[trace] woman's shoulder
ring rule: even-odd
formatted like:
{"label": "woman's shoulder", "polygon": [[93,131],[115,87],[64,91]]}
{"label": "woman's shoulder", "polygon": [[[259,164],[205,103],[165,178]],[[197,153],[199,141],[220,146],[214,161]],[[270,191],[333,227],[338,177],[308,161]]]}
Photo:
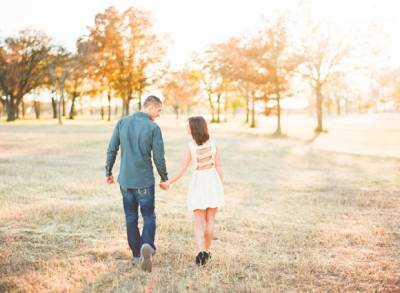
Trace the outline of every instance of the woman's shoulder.
{"label": "woman's shoulder", "polygon": [[203,143],[204,144],[199,145],[193,140],[188,141],[187,145],[191,148],[197,149],[195,148],[201,148],[212,145],[216,146],[216,140],[211,138],[210,139]]}

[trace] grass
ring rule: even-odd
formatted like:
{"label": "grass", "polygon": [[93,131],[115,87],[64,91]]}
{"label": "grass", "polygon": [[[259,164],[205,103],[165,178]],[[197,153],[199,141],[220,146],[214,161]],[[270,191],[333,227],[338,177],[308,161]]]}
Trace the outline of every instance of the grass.
{"label": "grass", "polygon": [[[211,131],[222,150],[225,179],[226,207],[218,214],[212,261],[205,268],[198,268],[194,263],[195,248],[192,230],[192,215],[186,211],[186,191],[190,177],[189,173],[168,192],[156,191],[157,229],[156,242],[158,249],[152,274],[144,273],[132,264],[127,243],[121,197],[117,185],[105,185],[103,168],[106,148],[113,125],[90,120],[67,121],[63,127],[52,121],[22,121],[0,125],[0,292],[327,292],[400,292],[400,204],[399,143],[400,116],[374,116],[370,124],[358,117],[331,120],[329,131],[312,140],[312,127],[303,127],[297,120],[284,120],[284,127],[290,131],[285,139],[273,139],[266,134],[273,122],[261,121],[261,130],[244,129],[239,122],[223,125],[211,125]],[[170,118],[160,119],[164,135],[169,173],[174,173],[178,169],[186,141],[184,120],[175,121]]]}

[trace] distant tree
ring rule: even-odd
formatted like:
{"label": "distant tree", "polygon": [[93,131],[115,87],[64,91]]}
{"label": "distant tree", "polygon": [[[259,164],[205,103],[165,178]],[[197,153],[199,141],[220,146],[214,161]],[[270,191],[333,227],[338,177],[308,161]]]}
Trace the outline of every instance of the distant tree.
{"label": "distant tree", "polygon": [[281,127],[281,99],[290,96],[290,80],[299,65],[303,62],[303,58],[294,52],[290,45],[291,43],[288,38],[287,27],[285,19],[279,18],[275,22],[266,26],[257,36],[251,47],[257,66],[257,71],[264,74],[269,83],[264,86],[267,91],[265,96],[270,100],[272,99],[276,101],[277,126],[274,134],[279,136],[282,134]]}
{"label": "distant tree", "polygon": [[18,108],[25,95],[45,83],[46,69],[46,61],[50,46],[50,40],[45,34],[37,31],[23,30],[15,37],[6,38],[0,45],[0,87],[5,97],[5,104],[7,111],[7,121],[11,121],[16,120]]}
{"label": "distant tree", "polygon": [[118,94],[123,99],[123,115],[128,115],[130,102],[135,96],[139,99],[138,106],[139,110],[141,106],[140,97],[147,86],[155,81],[150,77],[148,71],[151,66],[159,61],[163,55],[163,51],[156,36],[152,31],[152,25],[149,15],[142,11],[132,7],[121,13],[114,7],[110,7],[103,13],[96,14],[94,26],[90,28],[90,33],[88,39],[94,56],[92,72],[99,84],[101,84],[109,102],[109,118],[110,114],[111,92]]}
{"label": "distant tree", "polygon": [[47,64],[49,80],[51,84],[54,91],[58,93],[59,97],[58,102],[58,111],[57,109],[58,116],[58,120],[59,124],[62,124],[62,116],[65,116],[65,87],[67,79],[71,72],[70,63],[71,53],[64,48],[60,46],[54,46],[51,50],[47,59]]}
{"label": "distant tree", "polygon": [[329,108],[329,112],[335,112],[338,117],[348,111],[349,104],[352,100],[356,90],[352,88],[352,87],[346,79],[338,77],[326,85],[324,89],[324,94],[326,98],[325,100],[329,101],[328,105],[333,108],[333,111]]}
{"label": "distant tree", "polygon": [[177,119],[179,118],[179,114],[185,108],[189,113],[189,109],[196,103],[195,99],[200,90],[199,86],[200,76],[196,71],[186,70],[177,71],[170,73],[166,81],[163,85],[163,95],[165,98],[165,105],[171,105],[173,108]]}
{"label": "distant tree", "polygon": [[[86,93],[91,91],[87,86],[90,75],[90,70],[89,72],[91,58],[90,49],[88,43],[79,41],[78,39],[76,52],[70,56],[68,61],[65,65],[69,71],[68,76],[65,83],[65,90],[67,94],[71,99],[71,105],[69,113],[69,119],[74,119],[75,113],[75,107],[76,99]],[[110,109],[108,110],[110,121]]]}
{"label": "distant tree", "polygon": [[210,46],[207,50],[195,56],[195,61],[199,65],[199,69],[200,75],[199,75],[202,88],[207,94],[210,107],[211,121],[213,123],[221,123],[221,110],[222,96],[227,90],[229,86],[229,82],[222,73],[221,68],[225,65],[221,62],[219,54],[219,44]]}
{"label": "distant tree", "polygon": [[324,88],[328,83],[333,81],[340,76],[345,74],[344,62],[349,55],[350,50],[349,46],[342,41],[336,41],[328,34],[323,34],[318,27],[313,27],[304,42],[303,53],[304,62],[301,67],[302,76],[309,82],[315,94],[316,99],[317,126],[315,129],[316,132],[320,132],[324,131],[323,124],[323,112],[324,98],[323,94]]}
{"label": "distant tree", "polygon": [[0,87],[0,119],[1,121],[1,117],[5,108],[5,106],[6,100],[2,91]]}
{"label": "distant tree", "polygon": [[245,97],[246,111],[246,123],[250,122],[250,127],[256,127],[256,118],[255,103],[263,89],[264,90],[270,79],[269,73],[265,69],[260,70],[257,59],[259,52],[255,49],[253,44],[254,40],[245,40],[236,38],[232,38],[225,42],[215,46],[216,56],[218,66],[214,67],[214,70],[220,74],[224,83],[223,89],[232,91],[234,87]]}
{"label": "distant tree", "polygon": [[398,111],[400,110],[400,68],[395,68],[393,69],[387,69],[379,75],[378,83],[379,85],[378,98],[378,102],[383,105],[394,104],[394,108]]}
{"label": "distant tree", "polygon": [[[107,96],[108,104],[108,120],[111,121],[111,93],[113,90],[118,75],[119,63],[123,62],[123,42],[121,29],[122,23],[122,19],[120,14],[117,9],[113,7],[109,7],[102,13],[98,13],[95,17],[95,22],[93,26],[89,28],[90,32],[87,38],[83,37],[78,41],[81,45],[86,47],[89,54],[91,54],[90,59],[91,62],[88,64],[89,72],[91,78],[96,87],[92,89],[91,94],[94,95]],[[101,119],[104,119],[104,112],[103,103],[101,103]]]}

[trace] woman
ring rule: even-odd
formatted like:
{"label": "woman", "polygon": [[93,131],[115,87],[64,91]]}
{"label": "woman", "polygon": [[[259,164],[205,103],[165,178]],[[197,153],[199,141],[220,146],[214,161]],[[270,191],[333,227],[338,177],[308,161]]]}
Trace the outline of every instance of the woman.
{"label": "woman", "polygon": [[168,187],[181,178],[192,160],[193,164],[193,171],[191,180],[188,191],[187,199],[188,209],[194,213],[195,221],[195,237],[197,249],[196,264],[203,265],[211,258],[210,249],[213,236],[215,217],[218,209],[224,205],[224,194],[222,181],[223,177],[223,172],[221,166],[220,152],[216,145],[215,141],[210,139],[206,122],[203,117],[198,116],[189,118],[188,128],[188,132],[191,136],[192,140],[187,146],[184,152],[184,160],[177,174],[171,179],[164,183]]}

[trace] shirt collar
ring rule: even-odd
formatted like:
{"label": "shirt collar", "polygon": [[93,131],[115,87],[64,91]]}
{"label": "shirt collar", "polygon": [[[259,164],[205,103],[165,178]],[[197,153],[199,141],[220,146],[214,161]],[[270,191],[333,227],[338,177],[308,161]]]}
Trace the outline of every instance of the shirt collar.
{"label": "shirt collar", "polygon": [[138,111],[140,112],[136,112],[135,115],[136,116],[150,119],[150,118],[149,114],[145,113],[146,112]]}

